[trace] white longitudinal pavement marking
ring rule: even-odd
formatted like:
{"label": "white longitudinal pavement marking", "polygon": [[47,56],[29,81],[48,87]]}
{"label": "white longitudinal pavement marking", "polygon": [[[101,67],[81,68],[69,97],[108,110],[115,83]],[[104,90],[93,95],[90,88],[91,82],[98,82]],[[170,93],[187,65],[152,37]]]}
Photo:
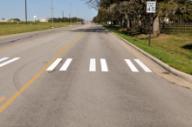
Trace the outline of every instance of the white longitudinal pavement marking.
{"label": "white longitudinal pavement marking", "polygon": [[54,71],[55,69],[59,64],[62,60],[62,58],[57,58],[54,62],[53,64],[48,67],[47,71],[50,72]]}
{"label": "white longitudinal pavement marking", "polygon": [[106,59],[102,58],[101,60],[100,58],[101,70],[103,72],[108,72],[109,71],[108,68]]}
{"label": "white longitudinal pavement marking", "polygon": [[135,59],[135,62],[146,72],[151,73],[152,71],[142,62],[138,59]]}
{"label": "white longitudinal pavement marking", "polygon": [[9,57],[2,57],[4,58],[0,58],[0,62],[2,62],[9,59]]}
{"label": "white longitudinal pavement marking", "polygon": [[67,70],[70,65],[72,61],[72,58],[68,58],[60,69],[60,71],[67,71]]}
{"label": "white longitudinal pavement marking", "polygon": [[126,59],[125,60],[125,61],[133,73],[134,72],[139,72],[135,65],[130,61],[132,60]]}
{"label": "white longitudinal pavement marking", "polygon": [[89,60],[91,61],[90,62],[89,71],[91,72],[95,72],[96,70],[96,60],[97,59],[93,58]]}
{"label": "white longitudinal pavement marking", "polygon": [[[0,64],[0,68],[12,63],[20,59],[20,57],[18,57],[8,60],[10,58],[4,58],[5,60],[3,60],[4,62]],[[9,61],[6,61],[7,60]],[[3,58],[2,58],[2,59],[3,59]]]}

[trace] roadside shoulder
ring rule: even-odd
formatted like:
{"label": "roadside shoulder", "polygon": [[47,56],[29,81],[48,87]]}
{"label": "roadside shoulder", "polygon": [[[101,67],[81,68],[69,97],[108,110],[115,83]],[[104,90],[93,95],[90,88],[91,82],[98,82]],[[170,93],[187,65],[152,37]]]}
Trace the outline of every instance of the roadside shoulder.
{"label": "roadside shoulder", "polygon": [[119,38],[126,44],[127,44],[133,48],[137,51],[138,51],[145,56],[154,62],[167,71],[173,75],[177,78],[183,79],[185,81],[189,83],[186,83],[190,85],[183,85],[182,83],[182,86],[189,88],[191,88],[192,90],[192,84],[191,86],[192,80],[192,76],[186,73],[180,71],[174,68],[163,62],[157,58],[148,53],[134,45],[134,44],[131,43],[127,40],[120,36],[119,36],[112,32],[111,34]]}

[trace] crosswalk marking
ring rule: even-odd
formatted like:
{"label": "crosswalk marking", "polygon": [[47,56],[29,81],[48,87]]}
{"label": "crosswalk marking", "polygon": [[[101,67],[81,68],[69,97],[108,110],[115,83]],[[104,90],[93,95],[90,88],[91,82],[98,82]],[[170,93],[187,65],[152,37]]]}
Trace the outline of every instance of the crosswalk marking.
{"label": "crosswalk marking", "polygon": [[70,57],[69,60],[68,58],[60,69],[60,71],[67,71],[67,70],[70,65],[72,61],[72,59]]}
{"label": "crosswalk marking", "polygon": [[[52,72],[53,71],[58,67],[61,67],[58,70],[58,71],[63,72],[69,71],[68,70],[71,65],[73,61],[73,59],[72,58],[68,58],[65,60],[62,58],[57,58],[47,69],[46,71],[48,72]],[[131,72],[137,73],[143,70],[143,71],[148,73],[151,72],[152,72],[141,60],[137,59],[124,59],[124,61],[129,68]],[[97,60],[96,58],[90,58],[88,67],[89,65],[88,71],[91,72],[95,72],[97,71],[97,64],[99,64],[100,72],[109,72],[108,61],[104,58],[98,59],[98,61]],[[100,62],[98,63],[96,62]]]}
{"label": "crosswalk marking", "polygon": [[103,72],[108,72],[108,68],[106,59],[102,58],[101,60],[100,58],[101,70]]}
{"label": "crosswalk marking", "polygon": [[59,64],[62,60],[62,58],[57,58],[51,66],[48,66],[50,67],[46,70],[49,72],[51,72],[55,70],[55,69]]}
{"label": "crosswalk marking", "polygon": [[11,59],[0,64],[0,67],[3,67],[16,61],[20,59],[20,57],[16,57],[16,58]]}
{"label": "crosswalk marking", "polygon": [[135,62],[146,72],[150,72],[148,73],[152,72],[145,64],[138,59],[135,59]]}
{"label": "crosswalk marking", "polygon": [[130,61],[132,60],[126,59],[125,60],[125,61],[133,73],[134,72],[139,72],[135,65]]}
{"label": "crosswalk marking", "polygon": [[0,59],[0,62],[2,62],[9,59],[9,57],[4,57]]}
{"label": "crosswalk marking", "polygon": [[89,71],[91,72],[95,72],[96,70],[96,59],[92,58],[91,60],[90,58],[90,62]]}

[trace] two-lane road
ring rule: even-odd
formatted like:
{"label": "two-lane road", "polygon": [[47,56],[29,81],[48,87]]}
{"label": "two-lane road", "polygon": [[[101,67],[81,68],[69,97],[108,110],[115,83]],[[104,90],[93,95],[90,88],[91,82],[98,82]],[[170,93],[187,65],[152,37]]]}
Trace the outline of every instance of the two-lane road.
{"label": "two-lane road", "polygon": [[0,39],[0,127],[192,127],[192,91],[178,86],[176,86],[156,74],[156,70],[164,71],[163,69],[143,56],[111,34],[106,32],[102,27],[94,24],[85,24],[87,25],[58,29],[53,32],[43,33],[36,35],[31,35],[22,39],[22,35],[16,36],[17,40],[13,37]]}

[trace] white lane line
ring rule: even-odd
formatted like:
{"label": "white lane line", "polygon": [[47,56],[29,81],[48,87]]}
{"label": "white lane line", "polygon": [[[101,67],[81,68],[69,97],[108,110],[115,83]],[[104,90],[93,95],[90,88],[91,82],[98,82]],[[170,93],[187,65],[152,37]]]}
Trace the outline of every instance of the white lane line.
{"label": "white lane line", "polygon": [[90,61],[89,72],[95,72],[96,70],[96,60],[97,59],[94,58],[90,59]]}
{"label": "white lane line", "polygon": [[146,72],[150,72],[148,73],[152,72],[145,64],[138,59],[135,59],[136,63]]}
{"label": "white lane line", "polygon": [[68,58],[60,69],[60,71],[63,71],[61,72],[66,71],[67,71],[67,70],[70,65],[72,61],[72,58]]}
{"label": "white lane line", "polygon": [[54,71],[55,69],[62,60],[62,58],[57,58],[54,62],[53,64],[48,67],[47,71],[50,72]]}
{"label": "white lane line", "polygon": [[108,72],[108,68],[106,59],[102,59],[104,58],[100,59],[101,69],[102,72]]}
{"label": "white lane line", "polygon": [[10,60],[6,61],[5,62],[0,64],[0,67],[2,67],[14,62],[20,59],[20,57],[17,57]]}
{"label": "white lane line", "polygon": [[4,57],[0,59],[0,62],[2,62],[9,59],[9,57]]}
{"label": "white lane line", "polygon": [[131,61],[132,60],[126,59],[125,60],[125,61],[133,73],[134,72],[139,72],[139,71]]}

